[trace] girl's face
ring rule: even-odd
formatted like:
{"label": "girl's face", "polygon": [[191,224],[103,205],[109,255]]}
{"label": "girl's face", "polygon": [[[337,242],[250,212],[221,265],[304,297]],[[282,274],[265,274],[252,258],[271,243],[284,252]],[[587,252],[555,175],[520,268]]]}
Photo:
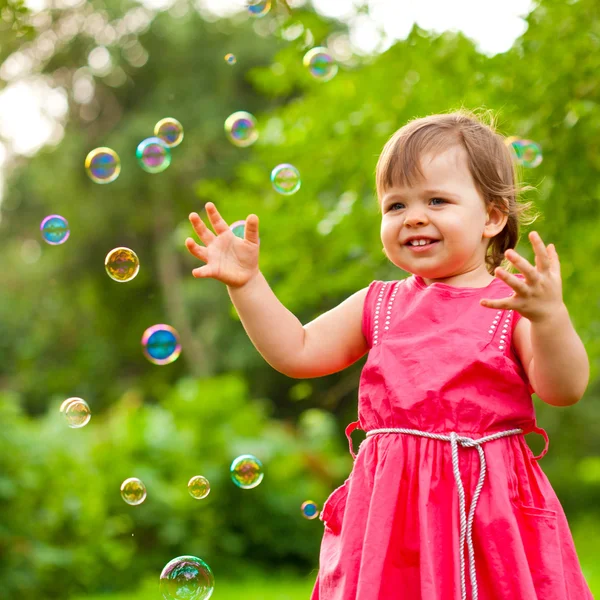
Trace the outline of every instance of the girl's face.
{"label": "girl's face", "polygon": [[[455,146],[435,156],[425,154],[421,160],[421,167],[424,177],[414,188],[393,187],[386,190],[381,198],[382,210],[381,237],[385,252],[391,262],[403,270],[421,276],[428,285],[433,282],[440,282],[452,285],[478,283],[488,284],[491,279],[484,262],[488,241],[502,230],[509,218],[495,208],[487,209],[483,198],[476,187],[468,167],[466,151],[460,146]],[[416,252],[405,245],[408,237],[416,235],[441,240],[423,252]]]}

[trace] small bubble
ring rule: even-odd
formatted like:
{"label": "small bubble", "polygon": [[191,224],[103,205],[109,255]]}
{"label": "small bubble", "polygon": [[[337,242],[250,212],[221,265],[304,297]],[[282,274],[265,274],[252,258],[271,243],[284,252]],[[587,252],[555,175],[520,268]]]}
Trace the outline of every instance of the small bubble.
{"label": "small bubble", "polygon": [[128,282],[135,278],[139,271],[140,266],[139,259],[134,251],[125,247],[119,247],[110,251],[105,258],[105,268],[107,273],[114,281],[121,282]]}
{"label": "small bubble", "polygon": [[44,241],[51,245],[58,245],[66,242],[69,237],[70,232],[67,220],[63,217],[59,215],[50,215],[43,219],[41,223],[40,228]]}
{"label": "small bubble", "polygon": [[92,181],[99,184],[105,184],[113,182],[119,176],[121,168],[120,159],[115,151],[106,147],[99,147],[89,152],[85,160],[85,170]]}
{"label": "small bubble", "polygon": [[154,174],[159,173],[168,168],[171,162],[171,153],[169,148],[164,141],[157,137],[151,137],[141,141],[136,150],[136,156],[139,164],[146,172]]}
{"label": "small bubble", "polygon": [[308,51],[303,58],[303,64],[308,70],[312,77],[322,82],[326,82],[332,79],[338,72],[338,65],[328,50],[323,47],[315,47]]}
{"label": "small bubble", "polygon": [[181,352],[181,346],[178,333],[173,327],[163,324],[159,324],[150,327],[144,331],[141,342],[144,354],[149,361],[157,365],[165,365],[174,362],[179,356]]}
{"label": "small bubble", "polygon": [[271,7],[271,0],[248,0],[247,7],[249,13],[252,17],[259,18],[263,17],[270,11]]}
{"label": "small bubble", "polygon": [[262,481],[264,476],[263,465],[259,459],[252,455],[241,455],[232,462],[230,469],[232,480],[237,486],[243,489],[252,489],[258,486]]}
{"label": "small bubble", "polygon": [[199,475],[191,478],[188,484],[188,490],[191,496],[196,499],[203,499],[207,497],[210,492],[210,486],[209,481],[204,477]]}
{"label": "small bubble", "polygon": [[292,164],[280,164],[273,169],[271,173],[271,180],[274,190],[283,195],[291,195],[297,192],[300,188],[301,184],[300,173]]}
{"label": "small bubble", "polygon": [[231,65],[232,65],[236,64],[237,60],[236,56],[234,54],[230,53],[227,53],[224,58],[227,63]]}
{"label": "small bubble", "polygon": [[239,147],[246,147],[252,145],[259,138],[256,119],[252,114],[244,111],[239,111],[230,115],[226,120],[224,125],[225,131],[232,144]]}
{"label": "small bubble", "polygon": [[121,496],[126,503],[133,506],[143,503],[146,498],[146,487],[140,479],[136,478],[127,478],[121,485],[120,490]]}
{"label": "small bubble", "polygon": [[154,135],[160,139],[170,148],[178,146],[182,141],[184,137],[183,125],[176,119],[171,117],[167,117],[156,123],[154,130]]}
{"label": "small bubble", "polygon": [[85,400],[76,397],[66,399],[61,405],[60,411],[65,416],[67,423],[70,428],[80,428],[86,425],[91,420],[91,411],[89,406]]}
{"label": "small bubble", "polygon": [[301,511],[303,516],[307,519],[311,520],[316,518],[319,514],[319,510],[316,503],[310,500],[304,502],[301,506]]}

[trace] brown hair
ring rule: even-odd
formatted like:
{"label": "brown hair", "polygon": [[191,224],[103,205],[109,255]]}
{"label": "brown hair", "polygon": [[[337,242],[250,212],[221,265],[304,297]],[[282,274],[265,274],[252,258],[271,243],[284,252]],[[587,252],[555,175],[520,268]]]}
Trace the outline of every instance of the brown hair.
{"label": "brown hair", "polygon": [[393,134],[385,146],[378,160],[376,171],[377,196],[381,199],[386,190],[395,185],[404,187],[413,185],[416,179],[423,176],[419,163],[421,154],[442,152],[456,145],[461,145],[467,152],[469,169],[474,181],[486,204],[486,209],[490,206],[496,206],[508,219],[504,229],[489,241],[485,261],[489,273],[493,275],[496,267],[501,266],[512,273],[517,271],[504,256],[505,250],[514,248],[519,240],[519,228],[523,225],[531,225],[541,214],[533,211],[533,202],[517,202],[518,193],[536,188],[518,185],[518,166],[513,157],[513,151],[505,142],[505,138],[496,131],[496,119],[491,111],[485,111],[483,117],[463,108],[447,114],[437,114],[412,120]]}

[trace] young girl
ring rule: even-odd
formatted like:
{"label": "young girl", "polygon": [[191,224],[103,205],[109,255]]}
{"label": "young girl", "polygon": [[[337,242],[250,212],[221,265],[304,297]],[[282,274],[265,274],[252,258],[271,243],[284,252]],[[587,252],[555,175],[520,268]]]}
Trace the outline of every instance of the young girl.
{"label": "young girl", "polygon": [[[529,235],[535,255],[535,267],[513,250],[518,240],[520,207],[513,158],[502,137],[472,114],[460,111],[414,120],[395,133],[385,146],[377,164],[376,182],[381,212],[381,237],[387,259],[412,276],[398,281],[376,281],[304,327],[277,299],[258,268],[258,216],[248,215],[244,240],[235,237],[212,203],[205,205],[216,236],[194,212],[189,217],[204,247],[187,238],[187,250],[207,264],[192,271],[195,277],[211,277],[224,282],[250,339],[272,368],[294,378],[313,378],[341,371],[369,352],[360,380],[358,419],[345,430],[355,462],[347,481],[330,495],[320,515],[325,527],[320,556],[320,568],[311,600],[588,600],[593,598],[581,571],[567,519],[552,486],[537,462],[548,450],[547,432],[537,427],[531,393],[553,406],[571,406],[583,396],[589,380],[589,360],[563,302],[559,260],[554,245],[545,246],[537,232]],[[529,431],[542,434],[547,446],[535,457],[523,437]],[[350,435],[358,427],[367,435],[355,456]],[[512,274],[498,267],[505,257],[521,274]],[[424,246],[406,244],[413,239],[432,241]]]}

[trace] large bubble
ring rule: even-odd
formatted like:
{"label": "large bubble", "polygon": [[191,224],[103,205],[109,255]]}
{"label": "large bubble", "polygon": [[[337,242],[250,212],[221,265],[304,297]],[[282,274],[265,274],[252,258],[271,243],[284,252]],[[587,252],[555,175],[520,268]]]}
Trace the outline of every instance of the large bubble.
{"label": "large bubble", "polygon": [[330,80],[338,73],[338,66],[335,60],[327,49],[323,47],[315,47],[308,51],[303,58],[303,63],[312,77],[320,81],[325,82]]}
{"label": "large bubble", "polygon": [[183,125],[176,119],[171,117],[167,117],[156,123],[154,130],[154,135],[160,139],[170,148],[178,146],[182,141],[184,136]]}
{"label": "large bubble", "polygon": [[262,462],[253,455],[242,455],[233,460],[230,470],[232,481],[239,487],[243,489],[251,489],[256,487],[262,482],[264,475]]}
{"label": "large bubble", "polygon": [[66,242],[69,237],[70,232],[67,220],[63,217],[59,215],[50,215],[43,219],[41,223],[40,228],[44,241],[51,245],[58,245]]}
{"label": "large bubble", "polygon": [[283,195],[291,195],[295,193],[300,189],[301,185],[300,173],[293,165],[284,163],[276,166],[271,173],[271,180],[274,190]]}
{"label": "large bubble", "polygon": [[121,168],[120,159],[116,152],[110,148],[104,147],[99,147],[89,152],[85,160],[85,170],[92,181],[99,184],[106,184],[115,181],[120,173]]}
{"label": "large bubble", "polygon": [[246,147],[252,145],[259,138],[256,119],[252,114],[244,111],[239,111],[230,115],[226,120],[224,125],[225,131],[232,144],[239,147]]}
{"label": "large bubble", "polygon": [[125,247],[119,247],[110,251],[105,258],[105,268],[108,275],[114,280],[118,282],[128,282],[135,278],[139,271],[140,266],[139,259],[134,251]]}
{"label": "large bubble", "polygon": [[136,150],[136,157],[140,166],[149,173],[155,174],[164,171],[171,164],[171,153],[169,147],[164,141],[157,137],[151,137],[141,141]]}
{"label": "large bubble", "polygon": [[177,557],[169,562],[162,570],[159,583],[160,591],[164,600],[209,600],[214,590],[214,576],[209,566],[202,559],[187,555]]}
{"label": "large bubble", "polygon": [[181,352],[181,346],[178,333],[173,327],[163,324],[159,324],[150,327],[145,331],[142,337],[142,343],[144,354],[149,361],[157,365],[164,365],[174,362],[179,356]]}

